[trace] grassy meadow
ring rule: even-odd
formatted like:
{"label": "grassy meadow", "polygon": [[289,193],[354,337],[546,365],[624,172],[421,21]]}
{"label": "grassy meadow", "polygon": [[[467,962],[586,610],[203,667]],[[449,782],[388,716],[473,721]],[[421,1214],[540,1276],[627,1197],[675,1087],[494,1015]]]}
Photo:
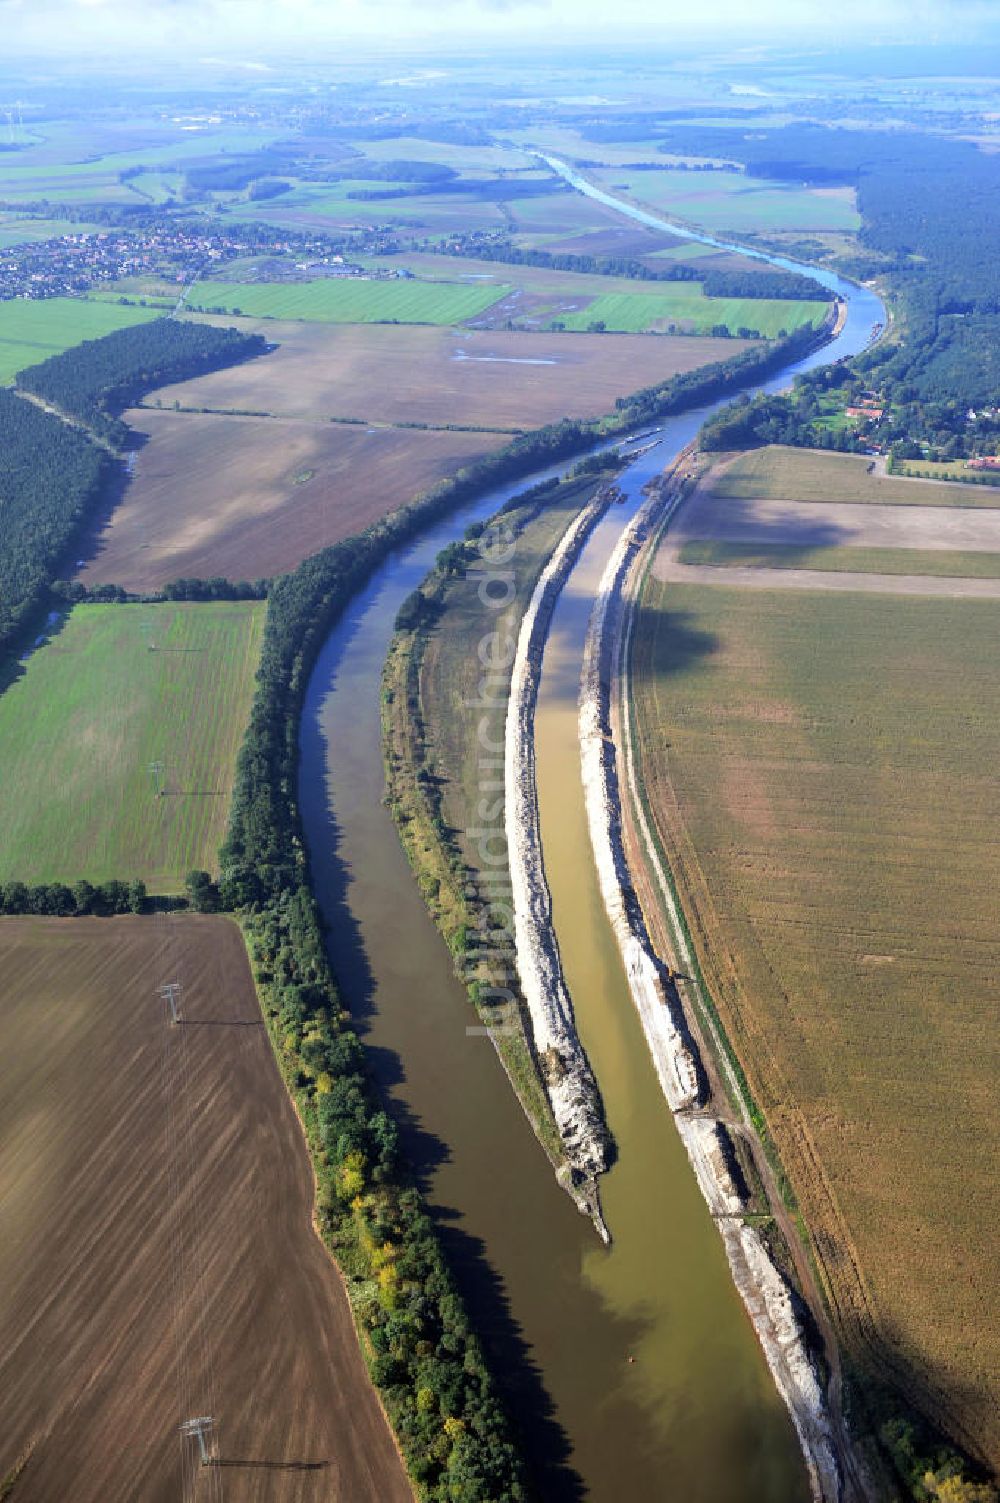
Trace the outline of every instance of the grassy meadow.
{"label": "grassy meadow", "polygon": [[873,546],[807,546],[735,542],[717,539],[693,539],[683,544],[677,557],[681,564],[727,568],[800,569],[833,572],[852,572],[901,576],[922,576],[991,579],[1000,578],[1000,553],[984,551],[947,549],[890,548]]}
{"label": "grassy meadow", "polygon": [[84,233],[95,233],[100,228],[96,225],[67,220],[27,217],[12,213],[0,213],[0,250],[53,238]]}
{"label": "grassy meadow", "polygon": [[715,325],[726,326],[734,335],[740,327],[753,329],[766,337],[775,337],[782,330],[789,332],[804,326],[814,327],[822,322],[827,310],[826,303],[812,300],[747,299],[706,297],[699,284],[664,282],[658,284],[655,292],[644,290],[652,284],[634,283],[644,291],[607,293],[594,297],[583,311],[558,315],[568,330],[586,330],[595,322],[602,322],[609,331],[641,333],[675,324],[700,334],[710,333]]}
{"label": "grassy meadow", "polygon": [[[152,891],[177,892],[192,867],[213,870],[227,820],[236,754],[247,723],[266,607],[257,603],[141,605],[82,605],[74,608],[63,628],[28,658],[23,675],[0,696],[0,827],[5,832],[0,855],[0,879],[36,882],[144,878]],[[149,764],[162,761],[162,796],[157,793]]]}
{"label": "grassy meadow", "polygon": [[340,323],[397,322],[445,325],[458,324],[483,312],[510,290],[504,285],[486,287],[455,283],[433,283],[405,280],[326,279],[302,283],[272,284],[230,284],[212,281],[196,283],[187,304],[192,308],[238,310],[245,316]]}
{"label": "grassy meadow", "polygon": [[115,330],[147,321],[157,316],[160,311],[154,308],[126,307],[116,303],[91,301],[80,298],[57,297],[37,300],[16,299],[0,302],[0,382],[9,382],[20,370],[43,361],[85,340],[99,338]]}
{"label": "grassy meadow", "polygon": [[851,1364],[866,1378],[896,1386],[979,1456],[1000,1459],[1000,1336],[991,1317],[1000,1292],[988,1228],[1000,1214],[994,1171],[1000,1140],[992,1086],[998,1071],[995,980],[1000,964],[996,895],[1000,888],[1000,716],[999,603],[659,584],[648,577],[635,640],[633,686],[644,787],[684,905],[704,973],[804,1209],[819,1267]]}
{"label": "grassy meadow", "polygon": [[716,496],[740,499],[767,499],[827,503],[831,501],[922,506],[994,507],[1000,504],[1000,487],[931,484],[903,478],[869,473],[871,461],[862,455],[842,454],[772,445],[741,454],[731,463],[717,470],[712,478],[712,491]]}

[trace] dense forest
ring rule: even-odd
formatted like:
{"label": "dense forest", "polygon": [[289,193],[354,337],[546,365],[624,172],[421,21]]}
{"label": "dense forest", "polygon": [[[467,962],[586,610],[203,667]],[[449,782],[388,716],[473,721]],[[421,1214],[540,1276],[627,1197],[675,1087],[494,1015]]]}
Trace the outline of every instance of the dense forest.
{"label": "dense forest", "polygon": [[107,458],[86,436],[6,389],[0,391],[0,648],[9,647],[28,619],[44,605],[53,570],[82,522],[97,502]]}
{"label": "dense forest", "polygon": [[967,409],[996,404],[1000,396],[1000,264],[989,250],[1000,238],[1000,158],[963,141],[918,131],[863,131],[800,124],[746,134],[718,128],[686,125],[669,129],[660,149],[723,156],[738,160],[750,172],[776,180],[819,185],[843,184],[856,188],[862,222],[859,254],[846,269],[860,276],[886,275],[901,304],[900,337],[881,343],[854,363],[891,401],[909,404],[909,436],[936,443],[963,436]]}
{"label": "dense forest", "polygon": [[267,344],[262,336],[162,317],[87,341],[17,374],[17,389],[35,396],[82,423],[104,441],[119,450],[127,445],[130,430],[115,414],[153,388],[230,365],[265,352]]}

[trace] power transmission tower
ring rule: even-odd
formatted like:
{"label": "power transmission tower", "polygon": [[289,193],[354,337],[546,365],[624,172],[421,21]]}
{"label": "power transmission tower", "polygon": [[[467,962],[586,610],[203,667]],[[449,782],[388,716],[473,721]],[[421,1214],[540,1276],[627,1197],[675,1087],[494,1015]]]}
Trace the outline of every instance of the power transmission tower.
{"label": "power transmission tower", "polygon": [[190,1419],[182,1423],[180,1427],[182,1435],[193,1438],[197,1438],[199,1444],[201,1465],[206,1466],[210,1461],[206,1444],[205,1435],[213,1428],[213,1420],[210,1415]]}
{"label": "power transmission tower", "polygon": [[164,765],[162,761],[156,760],[149,763],[149,770],[151,775],[154,793],[157,797],[162,796],[164,789]]}
{"label": "power transmission tower", "polygon": [[178,997],[182,989],[180,982],[162,984],[158,989],[159,993],[169,1005],[171,1013],[171,1021],[175,1024],[179,1023]]}

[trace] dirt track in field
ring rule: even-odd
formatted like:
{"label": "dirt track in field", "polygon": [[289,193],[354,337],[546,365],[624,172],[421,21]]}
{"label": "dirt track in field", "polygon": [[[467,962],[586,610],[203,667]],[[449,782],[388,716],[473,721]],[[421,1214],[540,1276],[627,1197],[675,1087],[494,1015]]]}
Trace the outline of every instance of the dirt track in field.
{"label": "dirt track in field", "polygon": [[497,434],[442,433],[324,424],[308,421],[133,410],[125,418],[142,439],[128,489],[92,547],[92,556],[78,576],[88,586],[111,582],[136,591],[157,588],[180,577],[251,579],[287,572],[312,553],[355,533],[508,440]]}
{"label": "dirt track in field", "polygon": [[[218,1503],[312,1502],[403,1503],[413,1497],[366,1371],[339,1275],[310,1227],[314,1184],[304,1144],[263,1028],[241,937],[229,920],[184,917],[105,920],[0,919],[0,1199],[4,1227],[0,1258],[0,1477],[35,1443],[12,1497],[18,1503]],[[216,1421],[211,1443],[218,1465],[199,1467],[193,1442],[180,1437],[181,1420],[207,1413]],[[183,1025],[170,1027],[157,987],[179,979]]]}

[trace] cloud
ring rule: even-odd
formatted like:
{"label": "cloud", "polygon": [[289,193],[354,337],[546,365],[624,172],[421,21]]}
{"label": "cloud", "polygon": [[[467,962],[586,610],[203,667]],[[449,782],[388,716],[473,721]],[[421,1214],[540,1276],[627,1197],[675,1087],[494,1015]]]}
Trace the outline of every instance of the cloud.
{"label": "cloud", "polygon": [[705,0],[694,8],[677,0],[599,0],[25,0],[0,0],[0,16],[5,22],[5,52],[89,51],[147,45],[189,48],[192,40],[237,48],[242,56],[259,48],[289,51],[304,42],[334,49],[346,39],[369,38],[397,51],[411,39],[439,36],[447,40],[477,33],[515,37],[522,32],[546,33],[575,42],[639,32],[658,39],[667,51],[671,40],[716,32],[745,39],[750,33],[771,41],[776,34],[794,43],[799,37],[858,42],[874,35],[920,40],[939,35],[955,42],[997,13],[989,0],[839,0],[834,8],[812,0]]}

